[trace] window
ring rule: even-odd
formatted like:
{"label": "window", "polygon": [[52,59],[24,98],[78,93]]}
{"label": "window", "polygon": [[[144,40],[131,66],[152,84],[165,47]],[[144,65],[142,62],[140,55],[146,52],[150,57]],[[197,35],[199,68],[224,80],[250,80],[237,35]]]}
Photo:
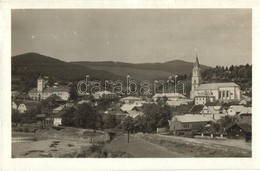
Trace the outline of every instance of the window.
{"label": "window", "polygon": [[189,128],[189,124],[185,124],[184,123],[183,128]]}

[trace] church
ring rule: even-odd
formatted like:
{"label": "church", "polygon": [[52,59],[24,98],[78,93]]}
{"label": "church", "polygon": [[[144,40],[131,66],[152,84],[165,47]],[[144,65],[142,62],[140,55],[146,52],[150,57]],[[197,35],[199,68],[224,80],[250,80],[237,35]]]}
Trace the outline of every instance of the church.
{"label": "church", "polygon": [[190,98],[193,99],[196,97],[202,97],[202,96],[206,98],[210,96],[212,97],[213,95],[215,98],[215,100],[224,101],[236,101],[241,100],[241,93],[240,86],[233,82],[213,83],[202,84],[202,80],[201,71],[199,63],[198,56],[196,56],[196,60],[194,64],[194,67],[192,73],[191,87]]}
{"label": "church", "polygon": [[68,100],[70,95],[69,92],[70,88],[67,86],[56,86],[50,87],[46,86],[46,84],[47,80],[44,77],[40,76],[37,81],[37,87],[32,89],[28,92],[29,97],[33,100],[44,100],[51,96],[51,95],[55,95],[59,96],[61,100],[67,101]]}

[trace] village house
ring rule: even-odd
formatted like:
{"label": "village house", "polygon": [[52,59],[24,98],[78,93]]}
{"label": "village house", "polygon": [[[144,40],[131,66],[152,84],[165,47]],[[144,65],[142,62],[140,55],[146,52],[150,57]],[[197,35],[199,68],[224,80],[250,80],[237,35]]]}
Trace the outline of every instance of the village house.
{"label": "village house", "polygon": [[205,126],[215,120],[213,115],[209,115],[195,114],[196,115],[190,114],[186,114],[184,115],[175,115],[169,122],[170,129],[168,130],[175,132],[183,133],[187,131],[191,131],[194,127],[200,126],[205,127]]}
{"label": "village house", "polygon": [[121,98],[120,101],[121,102],[127,104],[132,104],[137,101],[141,101],[141,98],[132,96],[128,96],[128,97]]}
{"label": "village house", "polygon": [[40,109],[42,105],[40,102],[36,101],[24,101],[20,103],[17,109],[19,109],[17,110],[21,113],[31,112],[36,111]]}
{"label": "village house", "polygon": [[19,104],[20,106],[21,101],[12,101],[12,109],[18,109]]}
{"label": "village house", "polygon": [[252,128],[251,124],[247,123],[236,123],[232,125],[226,129],[227,134],[227,138],[234,139],[245,139],[246,142],[250,142],[252,138]]}
{"label": "village house", "polygon": [[128,114],[127,112],[123,112],[122,110],[117,110],[117,109],[115,110],[108,110],[103,113],[102,113],[101,117],[102,115],[102,119],[104,122],[107,118],[109,114],[114,115],[116,116],[116,120],[119,122],[122,122],[124,119]]}
{"label": "village house", "polygon": [[143,111],[142,106],[137,106],[133,104],[129,105],[130,104],[124,104],[120,109],[125,113],[126,113],[130,116],[134,118],[137,116],[142,115],[143,115]]}
{"label": "village house", "polygon": [[158,93],[160,94],[156,94],[153,96],[153,100],[155,101],[159,101],[157,100],[161,101],[165,100],[163,99],[165,98],[170,101],[181,100],[179,99],[183,99],[187,98],[183,95],[179,93]]}
{"label": "village house", "polygon": [[192,73],[192,85],[190,94],[190,98],[193,99],[197,96],[200,96],[201,94],[206,95],[214,96],[216,100],[225,101],[240,101],[241,97],[241,91],[240,86],[233,82],[219,83],[212,83],[202,84],[202,79],[200,67],[198,59],[198,57],[196,57],[196,59]]}
{"label": "village house", "polygon": [[195,96],[194,99],[195,105],[203,105],[209,102],[215,102],[215,96],[204,93],[200,93],[200,94]]}
{"label": "village house", "polygon": [[44,77],[39,77],[37,81],[37,88],[34,88],[28,92],[29,97],[33,100],[44,100],[51,96],[51,95],[55,95],[59,96],[62,100],[66,101],[68,100],[70,95],[69,92],[70,88],[67,86],[58,86],[48,87],[46,86],[46,82],[47,82]]}
{"label": "village house", "polygon": [[62,124],[62,117],[64,113],[62,112],[60,112],[53,115],[53,125],[56,126],[61,126]]}
{"label": "village house", "polygon": [[102,99],[100,98],[107,99],[113,99],[117,98],[117,95],[116,94],[109,91],[100,91],[92,94],[95,100]]}
{"label": "village house", "polygon": [[247,107],[240,105],[231,105],[228,109],[227,111],[228,115],[234,116],[235,115],[239,115],[241,113],[247,114],[246,113],[252,114],[252,109],[251,107]]}

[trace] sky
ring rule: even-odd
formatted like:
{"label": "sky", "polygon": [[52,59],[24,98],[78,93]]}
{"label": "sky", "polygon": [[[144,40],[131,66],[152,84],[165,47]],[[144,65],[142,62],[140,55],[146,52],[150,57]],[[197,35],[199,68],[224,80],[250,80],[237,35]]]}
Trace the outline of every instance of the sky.
{"label": "sky", "polygon": [[252,64],[252,20],[251,10],[247,9],[24,9],[16,9],[12,11],[11,50],[12,56],[30,52],[34,52],[69,62],[72,61],[116,61],[133,63],[164,62],[178,59],[193,62],[195,61],[196,53],[198,54],[200,63],[210,66],[214,66],[218,65],[225,66],[245,64]]}

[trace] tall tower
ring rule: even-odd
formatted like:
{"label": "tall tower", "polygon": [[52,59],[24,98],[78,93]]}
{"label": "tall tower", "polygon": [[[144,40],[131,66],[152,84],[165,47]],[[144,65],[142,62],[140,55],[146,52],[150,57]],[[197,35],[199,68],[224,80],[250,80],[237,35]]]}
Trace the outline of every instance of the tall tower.
{"label": "tall tower", "polygon": [[43,92],[42,91],[45,87],[45,82],[44,78],[40,76],[37,81],[37,91]]}
{"label": "tall tower", "polygon": [[200,67],[197,53],[196,55],[196,60],[194,64],[194,67],[192,73],[192,85],[191,90],[193,91],[199,86],[200,86],[202,81]]}

